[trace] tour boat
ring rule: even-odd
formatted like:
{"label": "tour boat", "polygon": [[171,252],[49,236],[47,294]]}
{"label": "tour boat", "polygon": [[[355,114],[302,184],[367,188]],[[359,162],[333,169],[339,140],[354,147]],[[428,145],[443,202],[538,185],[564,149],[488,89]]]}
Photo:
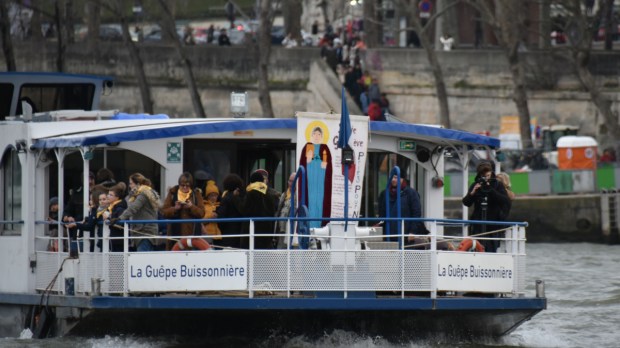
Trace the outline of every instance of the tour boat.
{"label": "tour boat", "polygon": [[[97,110],[100,96],[106,96],[113,87],[112,78],[69,74],[0,73],[2,99],[0,126],[1,157],[0,244],[0,337],[15,337],[27,329],[39,338],[69,335],[144,334],[177,334],[270,336],[277,333],[319,335],[337,328],[398,341],[438,333],[468,338],[505,336],[546,307],[543,283],[526,285],[526,222],[493,222],[506,227],[497,253],[448,250],[466,237],[469,225],[485,221],[468,221],[465,206],[462,220],[444,220],[443,158],[449,154],[466,164],[472,151],[492,152],[499,147],[499,139],[441,127],[400,122],[370,122],[366,116],[349,116],[344,102],[341,114],[299,112],[289,118],[171,118],[164,115],[139,115]],[[282,193],[291,173],[297,173],[291,196],[293,209],[288,217],[272,219],[287,222],[284,249],[255,249],[254,223],[268,218],[244,217],[249,224],[249,248],[243,249],[198,247],[175,251],[134,252],[130,247],[132,221],[118,221],[124,226],[123,251],[109,251],[109,227],[105,224],[101,250],[89,250],[98,237],[86,234],[78,240],[79,252],[70,252],[66,235],[50,236],[47,232],[53,227],[64,230],[64,224],[48,221],[48,203],[53,196],[63,208],[70,195],[80,195],[88,203],[88,190],[82,188],[92,172],[108,167],[120,182],[135,172],[144,174],[163,198],[183,172],[205,172],[219,185],[228,173],[238,173],[245,181],[258,167],[269,172],[269,184]],[[378,197],[396,174],[420,193],[422,218],[379,217]],[[425,243],[410,246],[401,231],[384,231],[382,222],[422,221],[430,234],[416,236]],[[316,185],[321,185],[322,208],[330,213],[318,216],[300,202],[316,194]],[[321,166],[305,166],[307,145],[319,145]],[[177,239],[187,246],[196,245],[200,235]],[[462,182],[451,185],[469,186],[466,165]],[[320,182],[308,172],[323,169]],[[320,139],[313,138],[318,127],[321,131]],[[189,221],[165,220],[168,224]],[[59,247],[50,251],[50,242]]]}

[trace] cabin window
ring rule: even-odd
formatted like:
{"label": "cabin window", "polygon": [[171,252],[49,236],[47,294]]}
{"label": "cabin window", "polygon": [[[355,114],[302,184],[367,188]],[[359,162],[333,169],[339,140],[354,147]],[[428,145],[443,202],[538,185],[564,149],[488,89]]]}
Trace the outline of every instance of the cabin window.
{"label": "cabin window", "polygon": [[[22,219],[21,216],[22,202],[21,198],[22,188],[22,180],[21,165],[16,150],[14,149],[6,152],[2,159],[1,168],[1,174],[0,181],[2,181],[3,194],[2,199],[2,215],[1,220],[6,221],[18,221]],[[21,224],[3,224],[0,225],[0,235],[6,236],[11,235],[20,235],[21,231]]]}
{"label": "cabin window", "polygon": [[13,84],[5,83],[0,83],[0,120],[5,119],[5,116],[9,116],[11,111],[11,105],[13,94],[14,88]]}
{"label": "cabin window", "polygon": [[[56,110],[92,110],[92,102],[95,90],[95,85],[86,83],[80,84],[71,83],[73,84],[24,84],[20,91],[19,100],[27,100],[33,107],[33,112],[42,112]],[[22,114],[21,102],[17,106],[16,115]]]}

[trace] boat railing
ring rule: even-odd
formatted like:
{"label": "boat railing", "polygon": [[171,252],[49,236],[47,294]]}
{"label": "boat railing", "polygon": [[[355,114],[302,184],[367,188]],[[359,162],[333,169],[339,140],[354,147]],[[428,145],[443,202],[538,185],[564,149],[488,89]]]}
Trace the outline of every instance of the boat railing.
{"label": "boat railing", "polygon": [[[317,296],[328,294],[347,297],[381,294],[403,297],[412,295],[432,297],[469,293],[491,294],[513,297],[523,296],[525,288],[525,223],[421,218],[350,218],[330,219],[326,227],[310,229],[309,234],[283,233],[255,233],[255,223],[265,221],[293,221],[292,225],[316,221],[316,218],[240,218],[239,219],[151,220],[117,221],[124,231],[122,237],[111,237],[109,226],[104,225],[102,239],[87,233],[73,243],[80,249],[76,256],[69,251],[71,242],[62,232],[56,237],[42,236],[37,238],[36,290],[87,295],[99,294],[131,296],[149,293],[205,294],[216,293],[226,296],[240,296],[251,297],[264,296],[287,297],[312,294]],[[171,239],[175,242],[208,238],[213,236],[143,236],[132,231],[132,225],[150,223],[163,224],[246,222],[250,232],[231,235],[221,235],[221,239],[234,238],[247,238],[249,242],[247,249],[237,249],[219,246],[217,239],[209,250],[197,250],[134,252],[130,247],[132,240],[148,238],[163,241]],[[505,226],[501,231],[504,236],[485,234],[476,236],[443,235],[444,228],[478,223]],[[415,235],[395,234],[385,236],[378,222],[424,222],[431,233]],[[473,240],[498,240],[503,244],[496,253],[466,252],[455,250],[458,242],[467,238]],[[285,238],[286,249],[256,249],[255,238]],[[186,277],[170,284],[160,277],[183,268]],[[224,273],[223,269],[243,269],[243,276],[233,279],[224,279],[218,272]],[[466,276],[474,277],[476,271],[481,285],[458,285]],[[113,240],[123,240],[123,251],[111,251],[108,243]],[[45,248],[52,241],[57,241],[58,251],[50,251]],[[101,250],[90,251],[91,243],[103,242]],[[482,279],[491,272],[499,274],[497,279]],[[474,266],[475,260],[482,260],[482,266]],[[398,240],[389,241],[386,236]]]}

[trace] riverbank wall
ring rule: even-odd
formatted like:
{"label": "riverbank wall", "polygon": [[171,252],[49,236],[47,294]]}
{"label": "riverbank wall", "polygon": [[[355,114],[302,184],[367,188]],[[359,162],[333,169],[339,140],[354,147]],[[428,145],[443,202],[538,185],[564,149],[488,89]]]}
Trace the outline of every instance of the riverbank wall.
{"label": "riverbank wall", "polygon": [[[502,51],[498,49],[437,51],[438,59],[442,66],[449,97],[452,128],[475,132],[487,131],[493,136],[498,136],[501,116],[517,114],[511,93],[513,85],[508,65]],[[580,134],[598,136],[604,134],[604,122],[582,88],[566,55],[555,54],[551,51],[533,51],[522,53],[525,62],[530,113],[540,125],[565,123],[580,126]],[[378,78],[381,90],[387,93],[391,109],[395,115],[407,122],[433,124],[438,124],[438,105],[435,94],[433,75],[424,51],[420,49],[401,49],[385,48],[369,50],[364,55],[365,69]],[[258,117],[262,115],[257,92],[257,52],[250,46],[223,47],[207,45],[185,46],[185,53],[191,62],[201,98],[208,117],[230,117],[230,92],[248,91],[249,111],[246,117]],[[312,80],[327,81],[337,77],[329,68],[311,69],[313,62],[320,59],[320,49],[304,47],[289,49],[273,46],[268,74],[275,117],[292,117],[296,111],[328,112],[340,106],[324,102],[326,94],[340,95],[338,85],[327,89],[312,84]],[[124,43],[102,42],[95,48],[87,51],[82,43],[66,46],[65,57],[66,72],[107,75],[116,78],[116,84],[110,96],[102,99],[102,107],[130,112],[142,112],[136,74]],[[184,80],[183,68],[177,54],[173,48],[160,43],[142,43],[139,48],[153,96],[154,108],[158,113],[165,113],[175,117],[192,117],[194,113],[189,93]],[[612,101],[612,109],[617,112],[620,86],[620,52],[594,51],[590,61],[591,71],[598,84]],[[18,71],[56,71],[57,48],[55,42],[45,42],[40,44],[15,43]],[[331,75],[317,79],[317,74]]]}
{"label": "riverbank wall", "polygon": [[[620,193],[595,193],[589,194],[542,196],[519,196],[512,203],[512,208],[508,220],[519,222],[523,221],[529,224],[526,230],[526,235],[528,242],[586,242],[615,244],[619,243],[617,218],[619,210]],[[450,197],[445,199],[445,218],[462,219],[462,207],[461,197]]]}

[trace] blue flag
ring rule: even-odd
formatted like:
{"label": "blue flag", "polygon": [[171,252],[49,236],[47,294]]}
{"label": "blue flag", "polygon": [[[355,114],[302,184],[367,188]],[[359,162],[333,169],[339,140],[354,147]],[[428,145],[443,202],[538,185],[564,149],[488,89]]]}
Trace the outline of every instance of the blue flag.
{"label": "blue flag", "polygon": [[345,148],[347,145],[351,136],[352,131],[350,118],[348,109],[346,101],[346,95],[344,87],[342,87],[342,96],[341,115],[340,126],[338,136],[338,148]]}

